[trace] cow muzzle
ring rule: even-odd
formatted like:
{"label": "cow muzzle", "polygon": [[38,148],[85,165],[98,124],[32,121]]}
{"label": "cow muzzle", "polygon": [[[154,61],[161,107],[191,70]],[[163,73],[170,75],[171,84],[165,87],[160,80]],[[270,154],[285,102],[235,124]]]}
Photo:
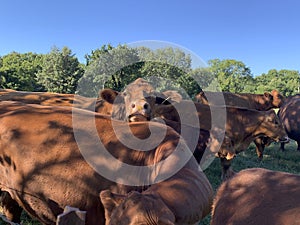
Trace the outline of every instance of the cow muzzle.
{"label": "cow muzzle", "polygon": [[151,108],[149,103],[144,100],[139,100],[137,101],[132,103],[130,107],[130,112],[128,117],[128,121],[130,122],[145,121],[149,121],[151,118]]}

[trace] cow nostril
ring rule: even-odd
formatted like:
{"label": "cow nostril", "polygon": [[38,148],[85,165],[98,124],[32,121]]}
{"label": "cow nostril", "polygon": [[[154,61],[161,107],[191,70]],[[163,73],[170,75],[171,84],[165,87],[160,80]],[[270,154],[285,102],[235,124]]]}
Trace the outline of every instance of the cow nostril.
{"label": "cow nostril", "polygon": [[135,104],[133,102],[131,105],[132,108],[135,108]]}
{"label": "cow nostril", "polygon": [[144,109],[146,109],[147,110],[149,106],[150,105],[146,104],[144,105]]}

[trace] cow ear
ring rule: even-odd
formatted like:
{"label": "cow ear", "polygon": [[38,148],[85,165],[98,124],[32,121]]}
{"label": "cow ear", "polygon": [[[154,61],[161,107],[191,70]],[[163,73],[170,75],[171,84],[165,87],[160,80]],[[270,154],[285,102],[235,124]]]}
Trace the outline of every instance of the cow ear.
{"label": "cow ear", "polygon": [[102,203],[104,207],[105,213],[106,225],[110,221],[111,215],[114,209],[119,206],[121,202],[125,199],[125,196],[123,195],[115,194],[113,193],[109,190],[103,190],[105,191],[101,191],[99,196]]}
{"label": "cow ear", "polygon": [[175,91],[169,90],[171,91],[166,91],[162,93],[165,97],[167,99],[172,102],[174,102],[178,103],[182,101],[182,96],[176,91]]}
{"label": "cow ear", "polygon": [[272,95],[268,92],[265,92],[264,95],[264,96],[268,98]]}
{"label": "cow ear", "polygon": [[274,96],[278,96],[279,94],[279,92],[278,91],[274,89],[274,90],[271,91],[271,94],[274,98]]}
{"label": "cow ear", "polygon": [[118,92],[108,88],[106,89],[104,89],[99,92],[99,97],[108,102],[112,104],[113,104],[116,98],[119,93]]}

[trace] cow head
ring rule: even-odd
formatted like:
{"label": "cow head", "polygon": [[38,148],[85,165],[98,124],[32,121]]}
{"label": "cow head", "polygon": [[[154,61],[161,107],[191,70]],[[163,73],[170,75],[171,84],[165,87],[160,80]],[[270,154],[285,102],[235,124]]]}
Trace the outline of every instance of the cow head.
{"label": "cow head", "polygon": [[181,100],[181,96],[176,92],[168,91],[169,92],[160,93],[156,92],[152,86],[148,82],[143,79],[139,78],[125,88],[123,92],[117,92],[111,89],[107,89],[101,90],[99,94],[102,99],[108,102],[113,105],[112,117],[116,119],[130,121],[128,122],[140,121],[144,121],[149,120],[153,118],[152,111],[153,107],[157,104],[170,104],[171,101],[177,101]]}
{"label": "cow head", "polygon": [[268,109],[274,108],[278,108],[281,107],[285,100],[285,97],[282,95],[276,90],[272,90],[271,92],[266,92],[263,94],[264,100],[264,104],[268,104],[269,107],[265,107]]}
{"label": "cow head", "polygon": [[208,105],[209,103],[205,94],[204,91],[200,91],[195,97],[195,101],[198,102],[202,104],[204,104]]}
{"label": "cow head", "polygon": [[260,127],[258,132],[272,139],[277,142],[286,142],[289,140],[286,132],[281,122],[276,114],[274,110],[271,110],[264,112],[265,116],[264,114],[263,120]]}
{"label": "cow head", "polygon": [[106,225],[141,225],[139,224],[148,225],[175,225],[175,216],[171,211],[159,197],[154,195],[142,194],[138,192],[133,191],[126,195],[121,195],[112,193],[108,190],[105,190],[100,193],[100,198],[102,203],[104,207],[105,213]]}
{"label": "cow head", "polygon": [[285,97],[276,90],[272,90],[271,93],[273,101],[272,102],[274,108],[278,108],[282,106],[285,100]]}

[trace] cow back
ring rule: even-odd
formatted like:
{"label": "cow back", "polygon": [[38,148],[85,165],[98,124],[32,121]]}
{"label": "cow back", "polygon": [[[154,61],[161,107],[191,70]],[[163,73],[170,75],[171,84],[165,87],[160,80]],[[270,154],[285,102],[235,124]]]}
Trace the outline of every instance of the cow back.
{"label": "cow back", "polygon": [[300,202],[300,177],[297,175],[281,172],[267,170],[265,169],[256,168],[254,169],[247,169],[240,172],[220,186],[214,200],[212,214],[211,225],[235,224],[242,225],[254,225],[258,224],[271,225],[298,224],[300,223],[300,216],[299,212]]}

